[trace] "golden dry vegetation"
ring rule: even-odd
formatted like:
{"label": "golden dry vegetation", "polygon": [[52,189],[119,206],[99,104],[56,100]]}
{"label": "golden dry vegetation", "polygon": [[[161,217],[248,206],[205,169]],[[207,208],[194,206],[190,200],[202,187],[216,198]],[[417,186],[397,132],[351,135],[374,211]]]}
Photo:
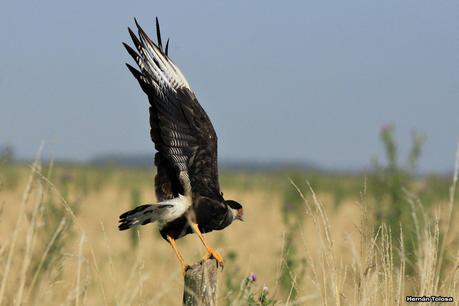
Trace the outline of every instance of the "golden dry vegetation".
{"label": "golden dry vegetation", "polygon": [[[456,239],[459,229],[453,193],[425,208],[407,190],[406,197],[412,206],[418,244],[413,253],[408,253],[399,239],[405,239],[403,229],[399,237],[393,237],[388,226],[377,226],[372,217],[372,200],[368,195],[365,176],[356,178],[361,191],[346,194],[337,206],[333,193],[321,191],[320,181],[310,188],[305,182],[289,181],[289,175],[266,173],[222,173],[222,183],[226,198],[235,199],[244,204],[246,221],[235,223],[223,231],[207,234],[209,241],[226,257],[226,265],[219,277],[219,305],[268,305],[271,301],[277,305],[404,305],[406,294],[453,296],[457,306],[458,292],[459,247]],[[155,226],[144,226],[137,232],[118,232],[117,227],[118,215],[135,205],[155,201],[152,184],[154,173],[146,170],[66,165],[42,165],[37,161],[33,166],[13,165],[1,167],[0,217],[0,305],[180,305],[183,287],[181,272],[172,249],[159,235]],[[196,263],[204,254],[204,249],[196,237],[189,235],[177,243],[188,263]],[[280,181],[292,189],[297,199],[291,215],[282,211],[285,198],[282,189],[276,187]],[[248,282],[246,277],[254,271],[257,281]],[[271,300],[259,301],[259,294],[267,294]],[[303,186],[295,191],[296,184]]]}

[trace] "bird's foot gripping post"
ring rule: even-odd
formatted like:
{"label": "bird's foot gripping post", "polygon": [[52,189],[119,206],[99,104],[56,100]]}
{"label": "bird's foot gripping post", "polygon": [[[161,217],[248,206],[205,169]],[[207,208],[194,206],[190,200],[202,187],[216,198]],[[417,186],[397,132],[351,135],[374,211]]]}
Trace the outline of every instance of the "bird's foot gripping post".
{"label": "bird's foot gripping post", "polygon": [[216,260],[217,266],[222,268],[222,270],[224,266],[223,257],[220,253],[213,249],[214,248],[209,247],[207,250],[207,253],[204,255],[203,260],[212,259],[212,258]]}
{"label": "bird's foot gripping post", "polygon": [[216,306],[217,286],[217,275],[218,269],[217,260],[214,258],[210,258],[197,263],[186,270],[184,278],[184,283],[183,306]]}
{"label": "bird's foot gripping post", "polygon": [[216,259],[217,266],[223,268],[224,267],[223,256],[218,252],[208,245],[199,229],[198,225],[195,223],[191,223],[191,226],[195,234],[197,234],[199,238],[207,250],[207,253],[203,260],[206,260],[212,258]]}

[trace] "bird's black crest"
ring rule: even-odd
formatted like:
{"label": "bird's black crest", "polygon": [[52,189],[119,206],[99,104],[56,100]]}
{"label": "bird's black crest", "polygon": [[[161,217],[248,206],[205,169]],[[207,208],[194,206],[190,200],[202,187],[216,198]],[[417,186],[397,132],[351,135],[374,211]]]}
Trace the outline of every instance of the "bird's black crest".
{"label": "bird's black crest", "polygon": [[243,206],[239,203],[235,201],[231,200],[225,200],[225,204],[227,204],[230,208],[235,209],[241,209],[242,207]]}

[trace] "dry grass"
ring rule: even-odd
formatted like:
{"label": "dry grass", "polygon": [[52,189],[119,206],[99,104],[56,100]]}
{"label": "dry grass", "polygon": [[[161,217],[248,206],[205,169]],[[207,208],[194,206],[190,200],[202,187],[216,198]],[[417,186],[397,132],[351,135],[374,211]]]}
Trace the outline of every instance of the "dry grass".
{"label": "dry grass", "polygon": [[[285,230],[280,213],[281,197],[275,190],[224,188],[226,197],[236,199],[245,205],[247,222],[234,224],[225,231],[208,234],[210,242],[224,254],[237,253],[237,258],[229,263],[239,268],[240,274],[231,274],[235,270],[228,266],[220,275],[220,303],[225,305],[224,279],[256,272],[258,287],[267,286],[278,305],[403,305],[406,295],[433,295],[454,296],[457,304],[459,289],[458,285],[459,249],[456,239],[459,227],[454,222],[456,176],[452,185],[449,203],[437,203],[427,212],[407,191],[407,197],[412,205],[417,238],[420,242],[416,257],[405,253],[403,231],[395,240],[390,233],[391,229],[384,225],[374,229],[366,193],[366,184],[362,183],[362,193],[334,208],[328,205],[329,194],[316,194],[312,188],[297,191],[303,200],[305,221],[297,236],[298,257],[306,260],[304,273],[291,271],[292,286],[298,294],[293,298],[291,290],[281,290],[279,283],[279,271],[284,259],[283,248]],[[111,173],[107,183],[83,192],[70,182],[64,191],[54,185],[52,165],[45,169],[37,162],[28,169],[19,168],[19,189],[0,189],[0,305],[180,305],[183,287],[180,270],[172,250],[160,237],[153,226],[141,227],[138,247],[133,247],[129,233],[117,231],[118,215],[131,207],[129,188],[121,188],[114,177],[123,177],[123,171]],[[205,252],[196,237],[188,236],[177,243],[189,264],[198,261]],[[142,200],[147,203],[154,200],[153,189],[145,182],[139,186]],[[241,290],[229,296],[234,305],[247,305]],[[414,267],[414,275],[407,274],[407,266]],[[57,212],[48,207],[51,203],[56,207]],[[243,278],[234,280],[242,284]],[[55,217],[51,223],[51,212]]]}

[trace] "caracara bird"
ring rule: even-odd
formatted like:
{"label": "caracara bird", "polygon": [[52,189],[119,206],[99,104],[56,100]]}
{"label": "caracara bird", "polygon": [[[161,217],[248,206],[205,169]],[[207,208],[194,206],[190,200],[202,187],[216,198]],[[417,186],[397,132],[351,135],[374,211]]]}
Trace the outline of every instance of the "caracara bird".
{"label": "caracara bird", "polygon": [[156,21],[157,43],[153,42],[135,20],[138,32],[137,37],[129,27],[128,30],[137,52],[128,45],[123,43],[128,52],[134,59],[139,69],[126,64],[148,97],[149,103],[150,133],[156,149],[155,162],[157,169],[155,180],[155,190],[158,203],[142,205],[122,214],[119,220],[119,229],[124,230],[140,225],[157,222],[161,236],[170,243],[180,262],[183,274],[188,267],[176,246],[175,240],[194,232],[207,249],[206,258],[214,257],[218,264],[223,267],[223,257],[207,243],[202,234],[226,228],[235,220],[243,220],[243,206],[236,201],[225,200],[219,186],[217,156],[217,136],[209,118],[199,103],[183,74],[168,56],[169,39],[163,49],[158,19]]}

